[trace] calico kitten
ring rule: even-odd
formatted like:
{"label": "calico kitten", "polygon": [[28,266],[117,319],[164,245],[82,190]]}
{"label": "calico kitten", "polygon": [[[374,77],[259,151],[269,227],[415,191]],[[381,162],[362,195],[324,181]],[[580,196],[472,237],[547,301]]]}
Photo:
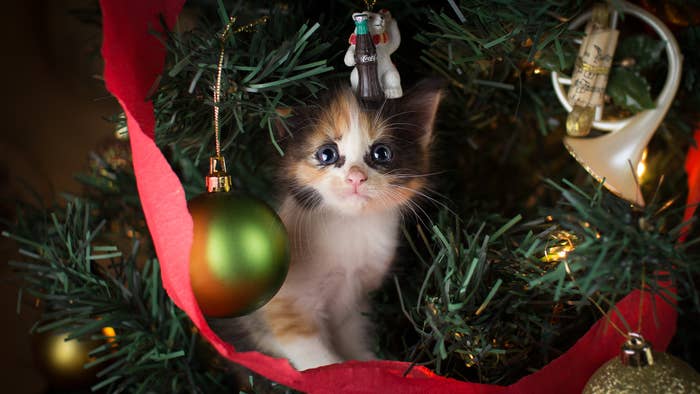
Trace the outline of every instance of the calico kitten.
{"label": "calico kitten", "polygon": [[[364,314],[369,313],[368,294],[379,287],[388,271],[398,243],[401,213],[424,186],[429,164],[429,150],[434,120],[441,95],[441,83],[431,80],[423,82],[400,99],[388,100],[376,111],[366,110],[349,88],[337,91],[326,104],[297,112],[287,123],[286,153],[281,177],[288,188],[279,213],[289,232],[291,251],[290,270],[283,286],[270,302],[253,314],[238,320],[238,332],[227,331],[233,337],[245,334],[253,343],[252,348],[271,354],[288,358],[297,369],[302,370],[347,360],[367,360],[376,358],[370,349],[369,323]],[[219,322],[217,331],[226,336],[226,325]]]}

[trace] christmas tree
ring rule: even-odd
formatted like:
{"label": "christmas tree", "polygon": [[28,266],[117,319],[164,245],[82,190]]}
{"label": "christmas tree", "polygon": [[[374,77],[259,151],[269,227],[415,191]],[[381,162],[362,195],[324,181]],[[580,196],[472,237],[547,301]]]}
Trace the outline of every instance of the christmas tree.
{"label": "christmas tree", "polygon": [[[358,2],[309,2],[305,3],[188,1],[174,26],[164,15],[150,33],[167,50],[164,69],[148,94],[155,113],[155,141],[180,180],[188,199],[203,193],[209,155],[213,152],[212,113],[215,105],[220,112],[221,152],[233,177],[233,187],[277,206],[278,187],[274,176],[283,154],[275,124],[284,124],[291,109],[312,104],[331,86],[349,83],[349,69],[342,60],[352,28],[351,13],[372,7],[389,9],[401,28],[401,46],[392,56],[405,89],[426,76],[440,76],[448,86],[438,114],[431,187],[403,222],[403,237],[392,274],[374,296],[375,350],[379,358],[405,361],[453,379],[506,386],[541,368],[564,353],[602,317],[620,315],[616,303],[635,290],[645,290],[681,312],[671,351],[697,367],[690,350],[697,340],[698,293],[694,284],[698,271],[697,231],[686,213],[686,195],[694,189],[686,183],[686,154],[694,146],[693,131],[698,126],[700,97],[700,3],[643,1],[638,5],[670,27],[684,55],[679,89],[647,149],[644,172],[632,162],[645,202],[633,204],[606,189],[606,181],[592,177],[561,143],[566,133],[567,112],[552,87],[552,73],[572,74],[584,28],[572,29],[572,21],[593,7],[593,2],[521,1],[385,1],[369,4]],[[40,299],[42,314],[33,331],[91,341],[86,367],[94,375],[79,383],[94,390],[148,392],[225,392],[237,387],[246,392],[287,391],[286,387],[232,365],[210,348],[188,316],[168,296],[161,282],[159,258],[144,217],[127,143],[116,139],[111,149],[92,158],[90,168],[79,177],[86,191],[45,210],[23,203],[5,234],[18,242],[22,259],[9,262],[24,280],[17,305]],[[612,12],[621,11],[619,36],[605,96],[605,119],[624,119],[661,105],[653,100],[664,88],[669,64],[663,39],[623,10],[623,2],[610,2]],[[112,119],[124,139],[132,138],[124,113]],[[635,330],[638,322],[621,321],[620,336]],[[220,99],[216,97],[217,68],[221,66]],[[235,16],[230,35],[220,37]],[[605,138],[597,130],[587,139]],[[654,324],[650,314],[644,324]]]}

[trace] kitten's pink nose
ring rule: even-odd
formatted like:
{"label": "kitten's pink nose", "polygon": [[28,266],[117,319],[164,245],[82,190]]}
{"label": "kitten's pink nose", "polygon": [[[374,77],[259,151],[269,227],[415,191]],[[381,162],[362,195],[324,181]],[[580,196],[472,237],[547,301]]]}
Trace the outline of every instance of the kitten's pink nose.
{"label": "kitten's pink nose", "polygon": [[356,191],[361,184],[367,180],[367,176],[366,173],[356,166],[350,167],[350,169],[345,182],[351,183]]}

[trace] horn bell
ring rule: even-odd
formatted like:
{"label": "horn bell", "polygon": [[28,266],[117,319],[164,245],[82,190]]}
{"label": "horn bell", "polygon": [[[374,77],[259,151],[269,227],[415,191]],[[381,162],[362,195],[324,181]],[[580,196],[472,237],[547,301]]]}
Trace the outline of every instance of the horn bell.
{"label": "horn bell", "polygon": [[577,138],[565,137],[563,142],[569,153],[599,182],[603,182],[604,186],[614,194],[642,208],[645,204],[636,174],[636,168],[641,159],[642,154],[658,125],[653,125],[658,114],[653,111],[645,111],[634,118],[624,127],[615,132],[595,138]]}
{"label": "horn bell", "polygon": [[[622,1],[622,10],[639,18],[653,29],[665,43],[668,69],[664,86],[655,101],[655,108],[643,111],[620,123],[614,121],[616,125],[609,134],[594,138],[577,138],[565,137],[563,142],[570,154],[595,178],[613,193],[642,208],[645,204],[636,174],[636,168],[641,159],[643,151],[668,111],[670,107],[680,82],[683,56],[672,32],[656,17],[638,6]],[[557,91],[557,95],[561,101],[564,96]],[[594,121],[594,128],[607,129],[599,126]],[[551,80],[556,82],[554,72]]]}

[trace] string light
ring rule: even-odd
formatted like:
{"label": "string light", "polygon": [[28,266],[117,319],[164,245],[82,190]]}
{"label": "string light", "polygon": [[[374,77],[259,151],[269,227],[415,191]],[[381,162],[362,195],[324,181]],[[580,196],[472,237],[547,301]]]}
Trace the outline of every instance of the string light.
{"label": "string light", "polygon": [[471,353],[466,355],[465,363],[465,367],[470,368],[477,364],[475,363],[477,362],[476,357],[472,354]]}
{"label": "string light", "polygon": [[545,248],[545,255],[542,257],[542,261],[547,262],[558,262],[566,259],[569,253],[575,250],[576,243],[578,242],[578,238],[575,234],[562,230],[556,232],[551,235],[551,244]]}
{"label": "string light", "polygon": [[116,332],[114,328],[109,326],[107,326],[102,328],[102,334],[106,337],[106,341],[109,343],[113,343],[116,339]]}
{"label": "string light", "polygon": [[645,174],[647,167],[646,163],[647,155],[647,149],[644,149],[641,159],[637,166],[636,170],[636,174],[639,181],[641,183],[644,174]]}

